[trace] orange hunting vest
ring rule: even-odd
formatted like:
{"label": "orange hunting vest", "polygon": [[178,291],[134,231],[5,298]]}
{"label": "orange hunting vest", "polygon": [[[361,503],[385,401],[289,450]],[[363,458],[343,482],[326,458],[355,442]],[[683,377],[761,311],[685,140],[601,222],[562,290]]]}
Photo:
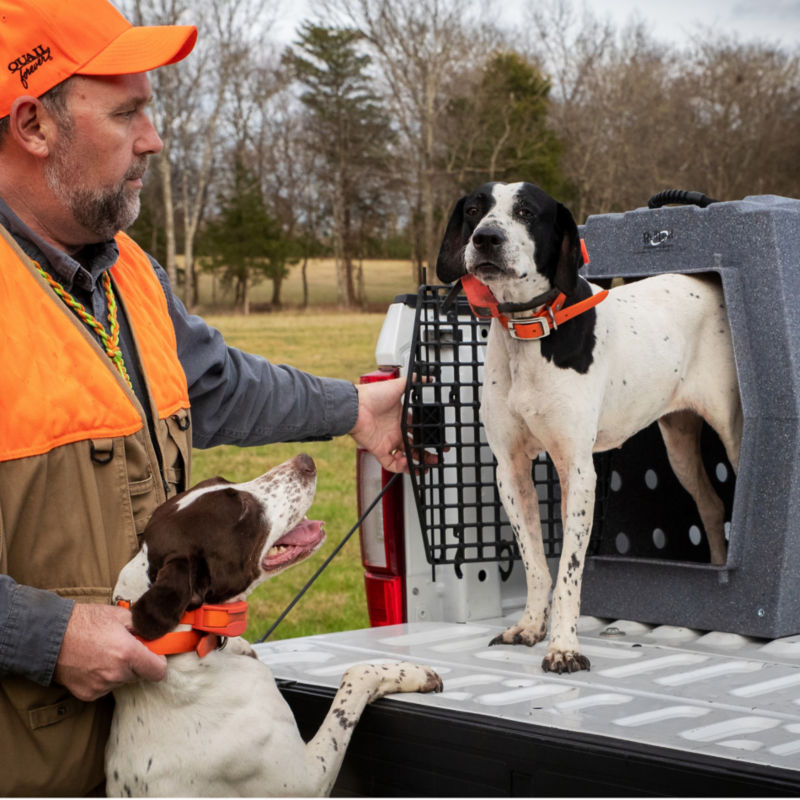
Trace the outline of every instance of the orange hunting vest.
{"label": "orange hunting vest", "polygon": [[[140,403],[89,331],[54,293],[6,231],[0,227],[0,570],[22,584],[48,589],[81,602],[109,603],[119,570],[138,551],[139,537],[156,506],[188,485],[191,447],[188,391],[163,290],[146,254],[123,233],[115,237],[121,254],[111,273],[117,303],[129,321],[146,386],[157,440],[151,440]],[[0,682],[0,794],[85,794],[103,781],[103,754],[112,705],[109,699],[83,704],[58,685],[45,687],[15,676]]]}

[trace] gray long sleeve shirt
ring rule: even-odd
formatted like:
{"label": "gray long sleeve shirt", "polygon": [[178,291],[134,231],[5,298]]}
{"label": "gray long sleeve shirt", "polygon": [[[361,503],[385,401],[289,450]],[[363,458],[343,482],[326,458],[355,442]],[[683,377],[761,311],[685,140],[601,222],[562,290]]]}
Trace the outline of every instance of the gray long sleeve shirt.
{"label": "gray long sleeve shirt", "polygon": [[[226,345],[221,333],[188,311],[172,293],[165,270],[151,258],[152,265],[163,287],[176,336],[179,359],[186,374],[192,413],[194,447],[204,448],[222,444],[255,445],[281,441],[320,440],[347,433],[354,426],[358,411],[356,386],[346,381],[316,377],[285,365],[275,365],[262,358]],[[74,602],[50,592],[18,584],[9,576],[0,574],[0,677],[17,673],[47,686],[50,682]],[[56,278],[96,319],[106,324],[106,301],[100,278],[115,263],[119,253],[115,241],[86,246],[72,258],[33,234],[0,197],[0,222],[12,235],[24,252]],[[120,314],[120,344],[135,393],[145,409],[143,381],[135,356],[127,320]]]}

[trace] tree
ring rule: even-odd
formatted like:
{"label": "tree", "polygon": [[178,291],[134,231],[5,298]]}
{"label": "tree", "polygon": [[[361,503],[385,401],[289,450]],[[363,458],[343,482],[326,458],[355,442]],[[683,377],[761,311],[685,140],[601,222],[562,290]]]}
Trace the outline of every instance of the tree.
{"label": "tree", "polygon": [[397,180],[404,183],[416,252],[418,282],[423,280],[423,266],[434,264],[439,244],[439,223],[452,204],[452,182],[441,172],[442,118],[463,74],[470,71],[470,65],[482,59],[482,54],[494,50],[499,35],[491,22],[493,2],[469,3],[464,0],[317,0],[316,4],[328,18],[357,29],[363,34],[375,54],[405,152],[405,158],[396,162]]}
{"label": "tree", "polygon": [[674,80],[673,95],[682,103],[684,110],[675,134],[682,150],[689,156],[684,162],[681,178],[682,185],[691,180],[698,182],[708,193],[721,199],[737,199],[750,194],[774,193],[794,197],[800,196],[800,60],[797,54],[790,54],[765,44],[743,44],[734,39],[720,38],[696,40],[686,55],[686,68]]}
{"label": "tree", "polygon": [[223,285],[234,285],[237,304],[243,313],[248,314],[250,310],[250,290],[262,277],[273,279],[273,305],[280,306],[280,283],[288,273],[287,264],[292,252],[292,242],[283,233],[277,221],[269,214],[257,180],[239,160],[234,167],[234,179],[230,189],[223,197],[219,215],[206,223],[202,239],[202,247],[210,256],[213,267],[223,270]]}
{"label": "tree", "polygon": [[665,188],[697,189],[719,199],[738,199],[748,194],[770,192],[796,197],[800,191],[800,63],[797,56],[762,43],[745,45],[707,31],[699,35],[692,45],[677,52],[654,40],[644,25],[635,22],[618,31],[565,0],[548,0],[531,7],[528,49],[553,78],[550,124],[563,145],[562,169],[568,182],[560,199],[570,205],[579,223],[590,213],[602,213],[643,206],[651,195]]}
{"label": "tree", "polygon": [[156,125],[164,143],[164,148],[157,162],[164,212],[166,270],[174,287],[178,286],[177,254],[178,250],[178,225],[182,222],[184,265],[184,301],[190,308],[196,301],[194,243],[204,211],[218,143],[218,126],[230,88],[240,73],[243,54],[261,46],[259,29],[263,26],[268,29],[271,17],[267,0],[172,0],[124,0],[133,23],[151,25],[196,24],[199,29],[198,41],[192,54],[178,64],[151,72],[154,94],[153,111]]}
{"label": "tree", "polygon": [[548,99],[550,84],[536,66],[517,53],[505,51],[492,54],[476,73],[468,92],[451,99],[445,119],[446,171],[456,178],[459,189],[469,191],[484,181],[530,180],[553,192],[558,186],[558,141],[548,126]]}
{"label": "tree", "polygon": [[253,164],[259,175],[264,196],[271,214],[278,219],[286,235],[296,243],[297,254],[301,261],[300,268],[303,291],[302,308],[307,307],[309,298],[308,271],[310,258],[325,254],[329,250],[322,242],[324,221],[329,218],[327,194],[320,176],[324,174],[324,160],[317,151],[314,130],[309,111],[299,100],[290,60],[286,60],[277,72],[279,89],[256,104],[256,119],[253,126]]}
{"label": "tree", "polygon": [[[577,221],[582,222],[587,213],[612,210],[619,203],[626,204],[631,192],[646,193],[640,171],[655,162],[654,151],[665,136],[651,136],[664,121],[664,103],[652,102],[652,96],[660,97],[664,85],[661,52],[640,28],[633,27],[619,36],[610,22],[599,20],[584,7],[580,10],[569,0],[549,0],[529,9],[527,31],[529,56],[540,63],[552,81],[550,124],[563,147],[562,167],[565,180],[564,191],[560,198],[570,206]],[[638,197],[634,205],[643,205],[646,197]],[[648,151],[646,156],[638,157],[642,150]]]}
{"label": "tree", "polygon": [[367,72],[371,63],[369,56],[357,50],[361,36],[356,30],[322,28],[306,21],[301,28],[299,38],[289,56],[297,78],[303,88],[300,99],[308,110],[310,135],[305,142],[320,158],[320,178],[327,187],[333,223],[332,234],[337,267],[339,305],[352,307],[364,299],[358,288],[354,266],[360,247],[365,216],[374,207],[362,201],[382,179],[393,135],[387,119],[372,88]]}

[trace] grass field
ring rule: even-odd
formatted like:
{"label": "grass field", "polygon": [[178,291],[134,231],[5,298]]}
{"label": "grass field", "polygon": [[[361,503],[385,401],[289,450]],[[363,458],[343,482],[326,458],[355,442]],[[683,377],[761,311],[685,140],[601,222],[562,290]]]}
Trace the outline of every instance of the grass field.
{"label": "grass field", "polygon": [[[405,260],[387,260],[371,259],[364,262],[364,278],[365,292],[369,308],[374,309],[387,306],[398,293],[416,292],[417,282],[412,262]],[[337,302],[337,288],[334,259],[313,259],[308,262],[306,273],[309,290],[309,305],[313,307],[324,306],[335,306]],[[213,279],[211,275],[205,273],[200,276],[200,300],[203,307],[233,307],[233,294],[225,294],[218,280]],[[289,275],[283,282],[281,296],[283,307],[300,307],[303,298],[301,264],[290,267]],[[267,280],[252,287],[251,303],[256,307],[268,304],[272,296],[272,282]]]}
{"label": "grass field", "polygon": [[[321,551],[304,563],[280,574],[257,589],[250,598],[249,622],[246,637],[253,642],[263,634],[356,521],[355,468],[355,445],[350,437],[342,437],[329,442],[283,444],[246,448],[228,446],[193,451],[193,483],[218,474],[232,480],[247,480],[300,452],[306,452],[314,458],[318,471],[317,495],[309,517],[326,521],[327,539]],[[313,311],[242,315],[203,315],[206,320],[221,331],[229,344],[266,357],[274,363],[288,363],[318,375],[342,378],[357,382],[359,375],[375,368],[374,350],[384,313],[346,313],[317,309]],[[338,556],[270,638],[285,638],[368,626],[358,537],[356,533]]]}

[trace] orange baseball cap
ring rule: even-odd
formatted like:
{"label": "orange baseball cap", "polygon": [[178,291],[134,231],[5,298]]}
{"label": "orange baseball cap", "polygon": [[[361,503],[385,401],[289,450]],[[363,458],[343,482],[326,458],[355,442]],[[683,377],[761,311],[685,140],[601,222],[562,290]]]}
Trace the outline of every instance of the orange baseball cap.
{"label": "orange baseball cap", "polygon": [[0,118],[7,116],[13,101],[22,94],[38,97],[72,75],[120,75],[145,72],[183,59],[192,51],[197,37],[196,26],[134,26],[107,0],[0,0],[0,41],[6,68],[0,67]]}

